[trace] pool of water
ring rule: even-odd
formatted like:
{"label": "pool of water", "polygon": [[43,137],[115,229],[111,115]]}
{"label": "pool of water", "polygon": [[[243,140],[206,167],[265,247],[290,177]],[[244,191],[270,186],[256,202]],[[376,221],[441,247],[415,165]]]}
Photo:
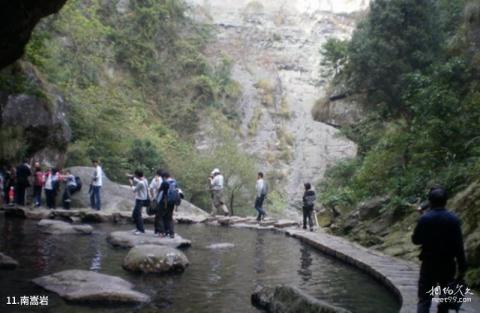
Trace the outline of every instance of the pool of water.
{"label": "pool of water", "polygon": [[[192,241],[192,247],[184,251],[191,263],[183,274],[169,275],[143,275],[126,272],[120,265],[128,250],[111,247],[106,241],[107,233],[116,230],[130,230],[131,225],[94,224],[94,234],[90,236],[57,236],[41,234],[37,229],[35,221],[10,218],[6,219],[0,213],[0,250],[18,260],[21,266],[14,271],[0,271],[0,312],[104,313],[203,312],[259,312],[250,303],[250,295],[258,284],[265,285],[288,284],[297,286],[313,296],[357,313],[398,312],[399,304],[391,293],[382,285],[363,273],[316,251],[295,239],[271,232],[200,225],[178,225],[175,230]],[[98,306],[69,304],[54,294],[37,287],[29,281],[36,277],[67,269],[86,269],[121,277],[133,283],[136,289],[151,296],[152,303],[142,306]],[[46,295],[50,298],[48,307],[26,307],[6,305],[6,297],[19,296]],[[233,243],[235,248],[220,250],[209,250],[208,245],[221,242]]]}

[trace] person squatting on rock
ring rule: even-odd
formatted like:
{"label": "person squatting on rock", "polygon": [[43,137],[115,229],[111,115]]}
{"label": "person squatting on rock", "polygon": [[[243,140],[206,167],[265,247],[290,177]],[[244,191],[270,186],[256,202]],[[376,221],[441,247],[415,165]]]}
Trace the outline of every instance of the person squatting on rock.
{"label": "person squatting on rock", "polygon": [[29,179],[32,174],[30,166],[27,159],[24,159],[22,163],[17,167],[16,172],[16,183],[15,187],[16,195],[15,203],[18,205],[25,205],[25,197],[26,189],[31,186],[30,185]]}
{"label": "person squatting on rock", "polygon": [[75,176],[69,171],[71,170],[66,170],[64,175],[63,175],[61,179],[65,182],[64,190],[62,198],[63,202],[63,208],[66,209],[70,209],[71,200],[71,196],[77,191],[79,187],[77,184],[77,180]]}
{"label": "person squatting on rock", "polygon": [[163,170],[159,169],[156,173],[155,177],[151,181],[149,187],[149,191],[150,199],[152,199],[151,204],[153,206],[155,206],[155,210],[154,231],[155,235],[160,236],[165,236],[165,230],[163,224],[163,218],[159,211],[160,208],[159,205],[161,203],[162,197],[161,189],[163,181]]}
{"label": "person squatting on rock", "polygon": [[312,216],[314,209],[316,198],[315,192],[311,189],[311,185],[310,183],[304,183],[305,191],[302,199],[303,203],[302,209],[303,211],[303,229],[307,229],[307,219],[308,221],[310,231],[313,231],[313,227],[314,223],[313,224]]}
{"label": "person squatting on rock", "polygon": [[[455,275],[457,272],[457,282],[463,281],[467,267],[460,221],[456,215],[445,208],[447,200],[447,193],[445,189],[440,187],[430,189],[428,197],[430,209],[422,211],[422,215],[418,221],[413,233],[412,238],[413,243],[417,245],[421,245],[421,252],[419,257],[422,262],[420,270],[420,275],[418,283],[418,298],[417,313],[429,313],[435,289],[438,283],[442,290],[455,281]],[[440,302],[438,306],[438,313],[447,313],[451,304],[447,302]]]}
{"label": "person squatting on rock", "polygon": [[92,163],[95,169],[92,175],[92,179],[89,192],[90,194],[90,204],[92,209],[99,210],[101,209],[101,190],[103,179],[102,181],[103,175],[103,171],[100,165],[98,160],[92,160]]}
{"label": "person squatting on rock", "polygon": [[262,172],[258,172],[257,176],[256,187],[256,191],[255,208],[258,214],[257,215],[257,221],[259,222],[265,218],[266,214],[266,213],[263,207],[263,204],[268,192],[268,186],[266,182],[264,180],[264,175]]}
{"label": "person squatting on rock", "polygon": [[59,179],[58,170],[55,168],[49,168],[45,174],[45,183],[44,187],[46,199],[46,204],[48,209],[55,209],[56,205],[56,198],[59,187]]}
{"label": "person squatting on rock", "polygon": [[224,178],[219,169],[215,168],[211,173],[209,177],[211,193],[212,201],[212,215],[217,215],[220,209],[226,217],[229,215],[229,211],[224,201],[223,191],[224,189]]}
{"label": "person squatting on rock", "polygon": [[142,208],[149,206],[148,185],[148,180],[144,176],[142,170],[136,170],[133,177],[129,176],[130,185],[135,195],[135,205],[132,214],[132,218],[136,226],[136,230],[133,232],[137,235],[145,232],[142,214]]}

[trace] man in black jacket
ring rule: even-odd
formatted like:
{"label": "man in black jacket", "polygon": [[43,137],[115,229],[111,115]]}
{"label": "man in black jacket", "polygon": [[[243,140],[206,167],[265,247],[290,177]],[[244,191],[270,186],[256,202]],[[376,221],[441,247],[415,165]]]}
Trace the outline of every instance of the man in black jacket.
{"label": "man in black jacket", "polygon": [[310,183],[306,183],[304,184],[305,190],[302,200],[303,202],[303,208],[302,206],[303,214],[303,229],[307,229],[307,220],[308,220],[310,231],[313,231],[313,225],[312,214],[314,210],[315,200],[316,202],[316,197],[315,192],[311,189],[311,185]]}
{"label": "man in black jacket", "polygon": [[[447,192],[441,187],[431,189],[428,198],[430,205],[430,209],[424,212],[417,224],[412,237],[413,244],[421,245],[421,252],[419,257],[422,261],[418,286],[418,294],[419,300],[417,308],[417,313],[429,313],[435,287],[439,284],[442,289],[454,280],[456,272],[458,279],[463,279],[466,269],[466,261],[460,220],[455,214],[445,209],[447,198]],[[438,308],[438,313],[448,313],[448,303],[439,303]]]}
{"label": "man in black jacket", "polygon": [[16,185],[16,204],[21,205],[25,205],[25,192],[26,188],[30,187],[29,178],[32,174],[30,167],[28,163],[28,160],[24,159],[22,164],[19,165],[16,169],[16,178],[17,176]]}

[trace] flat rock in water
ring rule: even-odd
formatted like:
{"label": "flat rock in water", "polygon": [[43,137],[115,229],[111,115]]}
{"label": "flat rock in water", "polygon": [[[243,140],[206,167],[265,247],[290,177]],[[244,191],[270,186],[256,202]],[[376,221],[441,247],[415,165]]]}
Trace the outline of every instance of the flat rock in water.
{"label": "flat rock in water", "polygon": [[218,223],[223,226],[234,225],[232,224],[241,223],[247,221],[247,218],[244,218],[236,216],[231,216],[227,217],[221,217],[217,219]]}
{"label": "flat rock in water", "polygon": [[98,273],[93,271],[77,270],[67,270],[57,273],[37,278],[33,280],[34,283],[48,290],[56,293],[63,298],[69,301],[78,302],[113,303],[145,303],[150,301],[150,297],[142,293],[132,290],[133,285],[127,281],[118,277]]}
{"label": "flat rock in water", "polygon": [[13,269],[17,267],[18,266],[18,262],[14,259],[13,258],[2,253],[0,253],[0,269]]}
{"label": "flat rock in water", "polygon": [[28,219],[39,220],[51,218],[53,215],[51,210],[40,208],[34,208],[36,209],[25,210],[25,217]]}
{"label": "flat rock in water", "polygon": [[124,259],[123,264],[124,269],[135,272],[152,273],[183,272],[189,264],[187,257],[180,251],[172,247],[155,245],[139,245],[132,248]]}
{"label": "flat rock in water", "polygon": [[236,246],[232,243],[217,243],[206,246],[209,249],[215,250],[222,249],[226,249],[233,248]]}
{"label": "flat rock in water", "polygon": [[57,220],[43,219],[37,224],[40,228],[43,233],[58,235],[61,234],[92,234],[93,230],[92,226],[80,224],[81,225],[75,224],[75,225],[62,221]]}
{"label": "flat rock in water", "polygon": [[180,224],[191,224],[202,223],[206,222],[208,218],[203,216],[194,215],[186,214],[179,213],[174,216],[175,220]]}
{"label": "flat rock in water", "polygon": [[183,238],[179,235],[175,233],[175,238],[168,238],[166,237],[162,238],[154,235],[154,231],[147,231],[143,234],[136,235],[130,231],[118,231],[108,234],[107,241],[114,246],[126,248],[130,248],[139,245],[154,245],[167,246],[175,248],[183,248],[191,246],[191,241]]}
{"label": "flat rock in water", "polygon": [[271,313],[293,313],[297,312],[308,313],[351,313],[343,308],[336,307],[325,302],[314,298],[295,287],[281,285],[273,288],[265,287],[257,287],[251,298],[252,304],[257,307]]}
{"label": "flat rock in water", "polygon": [[299,224],[298,222],[291,220],[284,219],[280,219],[273,225],[278,228],[283,228],[295,226],[298,226]]}

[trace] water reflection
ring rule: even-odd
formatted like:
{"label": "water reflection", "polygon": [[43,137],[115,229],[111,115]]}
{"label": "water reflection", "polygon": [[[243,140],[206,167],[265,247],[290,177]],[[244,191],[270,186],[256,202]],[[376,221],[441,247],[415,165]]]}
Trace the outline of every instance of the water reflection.
{"label": "water reflection", "polygon": [[103,242],[102,238],[98,236],[93,236],[92,240],[90,240],[89,245],[92,252],[93,250],[93,257],[91,258],[90,265],[90,270],[97,271],[101,270],[102,264],[102,254],[100,242],[101,241]]}
{"label": "water reflection", "polygon": [[312,277],[312,272],[311,268],[310,268],[312,264],[313,258],[311,254],[310,249],[303,245],[301,245],[300,252],[300,269],[297,271],[301,278],[304,283],[307,283]]}
{"label": "water reflection", "polygon": [[259,274],[265,272],[265,253],[264,238],[265,232],[258,232],[255,243],[255,254],[254,258],[255,262],[254,264],[256,273]]}
{"label": "water reflection", "polygon": [[[96,230],[89,236],[61,236],[40,234],[35,221],[23,221],[16,219],[5,221],[0,213],[0,251],[17,258],[21,265],[16,271],[1,272],[2,285],[9,288],[0,288],[0,299],[10,295],[34,294],[40,292],[31,282],[34,277],[68,269],[92,269],[122,278],[132,283],[138,291],[146,293],[152,297],[152,303],[143,307],[130,308],[113,306],[103,307],[74,306],[52,295],[52,304],[48,309],[48,313],[130,313],[134,312],[157,313],[257,312],[250,304],[250,294],[258,284],[269,286],[286,283],[299,287],[316,297],[359,313],[381,312],[385,313],[398,312],[398,306],[392,296],[368,277],[323,256],[303,245],[297,240],[268,232],[203,226],[178,226],[179,233],[193,241],[192,247],[184,251],[192,264],[182,275],[138,275],[125,271],[121,265],[128,250],[111,248],[106,241],[107,233],[116,230],[130,229],[129,225],[113,225],[107,224],[95,225]],[[235,248],[213,251],[204,247],[217,242],[229,242],[235,244]],[[0,302],[0,312],[11,312],[4,309]]]}

